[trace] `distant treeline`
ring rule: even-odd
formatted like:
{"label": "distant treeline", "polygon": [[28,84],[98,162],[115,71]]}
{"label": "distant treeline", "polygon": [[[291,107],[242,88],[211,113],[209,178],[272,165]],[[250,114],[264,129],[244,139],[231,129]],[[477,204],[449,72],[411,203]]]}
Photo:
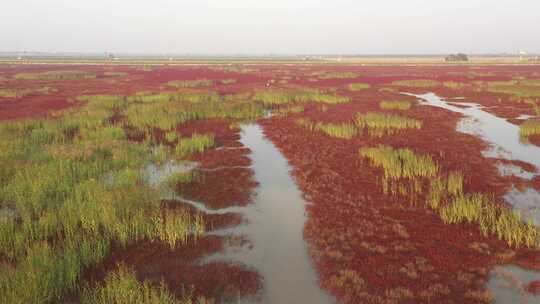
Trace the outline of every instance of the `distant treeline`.
{"label": "distant treeline", "polygon": [[446,57],[445,56],[445,61],[448,62],[462,62],[467,61],[469,60],[467,55],[462,53],[458,53],[456,54],[451,54]]}

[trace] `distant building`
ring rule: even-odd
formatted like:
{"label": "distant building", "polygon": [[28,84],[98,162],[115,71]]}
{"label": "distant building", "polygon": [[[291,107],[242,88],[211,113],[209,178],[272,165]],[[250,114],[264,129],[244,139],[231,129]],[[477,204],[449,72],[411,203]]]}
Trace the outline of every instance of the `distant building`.
{"label": "distant building", "polygon": [[465,62],[469,61],[468,57],[466,54],[460,53],[456,53],[458,54],[451,54],[446,57],[445,56],[445,61],[448,62]]}
{"label": "distant building", "polygon": [[519,51],[519,56],[520,60],[521,60],[525,59],[523,58],[527,56],[527,52],[522,50]]}

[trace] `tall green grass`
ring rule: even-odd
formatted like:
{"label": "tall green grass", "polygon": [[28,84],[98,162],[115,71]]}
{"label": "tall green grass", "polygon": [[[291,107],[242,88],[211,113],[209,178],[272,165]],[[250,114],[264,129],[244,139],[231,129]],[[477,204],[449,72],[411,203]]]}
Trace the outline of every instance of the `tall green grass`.
{"label": "tall green grass", "polygon": [[282,107],[281,107],[274,111],[276,114],[281,115],[288,116],[286,115],[304,112],[305,109],[304,106],[300,105],[288,105],[290,106]]}
{"label": "tall green grass", "polygon": [[288,91],[272,90],[270,91],[257,92],[253,97],[253,100],[257,101],[261,101],[264,105],[278,105],[290,103],[315,102],[329,104],[337,104],[346,103],[350,102],[350,98],[341,96],[333,95],[329,95],[316,90],[294,91]]}
{"label": "tall green grass", "polygon": [[397,86],[409,87],[426,88],[436,87],[442,85],[439,81],[427,79],[416,79],[414,80],[402,80],[394,81],[393,80],[392,85]]}
{"label": "tall green grass", "polygon": [[423,123],[419,120],[399,115],[370,112],[365,114],[358,114],[355,121],[356,125],[359,129],[367,129],[368,135],[379,137],[386,135],[391,135],[396,133],[399,131],[407,129],[420,129]]}
{"label": "tall green grass", "polygon": [[108,274],[103,283],[97,286],[93,289],[86,287],[83,292],[81,300],[81,304],[109,304],[107,303],[124,304],[138,303],[145,304],[188,304],[192,303],[190,298],[186,298],[178,301],[167,289],[163,281],[159,287],[155,287],[146,281],[142,282],[138,281],[133,270],[120,263],[117,270]]}
{"label": "tall green grass", "polygon": [[505,241],[509,246],[514,247],[526,246],[529,247],[538,247],[540,240],[540,231],[532,222],[524,223],[519,215],[504,207],[499,206],[492,201],[488,196],[480,193],[474,193],[467,195],[459,195],[451,202],[439,210],[440,215],[444,222],[451,224],[463,223],[465,222],[478,224],[481,232],[486,236],[491,235],[495,235],[500,239]]}
{"label": "tall green grass", "polygon": [[97,77],[96,73],[89,72],[70,70],[65,70],[61,71],[52,71],[36,73],[19,73],[14,76],[15,79],[24,80],[74,80],[89,79],[93,79]]}
{"label": "tall green grass", "polygon": [[243,120],[255,119],[264,115],[264,108],[260,105],[244,100],[224,100],[216,94],[178,94],[174,95],[166,94],[158,95],[140,95],[127,98],[136,101],[129,105],[125,112],[126,117],[129,124],[141,130],[156,128],[156,129],[169,130],[174,128],[179,125],[190,121],[214,118],[227,118]]}
{"label": "tall green grass", "polygon": [[449,88],[455,90],[459,90],[464,88],[465,87],[465,83],[456,82],[452,81],[445,81],[444,83],[443,81],[443,86],[447,88]]}
{"label": "tall green grass", "polygon": [[416,202],[416,196],[424,192],[422,178],[432,178],[436,176],[439,170],[438,166],[429,156],[419,155],[408,149],[394,149],[388,146],[381,145],[377,147],[359,149],[359,153],[362,158],[367,158],[373,166],[382,168],[384,172],[382,179],[383,193],[395,196],[408,196],[412,198],[412,203]]}
{"label": "tall green grass", "polygon": [[357,135],[358,131],[354,124],[346,123],[337,124],[333,123],[324,123],[318,122],[316,123],[304,118],[296,119],[296,124],[310,131],[320,131],[332,137],[346,139],[350,139]]}
{"label": "tall green grass", "polygon": [[178,138],[178,133],[175,131],[170,131],[165,133],[165,139],[170,143],[176,142]]}
{"label": "tall green grass", "polygon": [[46,86],[38,88],[10,89],[0,89],[0,98],[20,98],[31,95],[36,94],[49,94],[52,90],[53,92],[53,88]]}
{"label": "tall green grass", "polygon": [[175,80],[167,82],[167,85],[171,87],[182,88],[192,88],[205,87],[209,87],[214,85],[214,81],[213,80],[203,79],[197,79],[195,80]]}
{"label": "tall green grass", "polygon": [[369,84],[365,83],[351,83],[353,84],[349,84],[347,87],[349,91],[359,91],[367,89],[371,87]]}
{"label": "tall green grass", "polygon": [[485,90],[489,92],[503,94],[507,94],[520,99],[523,98],[535,98],[540,97],[540,85],[537,84],[540,83],[540,80],[530,79],[525,80],[498,81],[487,82],[481,89]]}
{"label": "tall green grass", "polygon": [[384,172],[382,180],[383,184],[383,192],[387,194],[405,196],[415,201],[418,195],[424,193],[423,186],[427,181],[430,190],[425,198],[426,205],[437,211],[442,220],[446,223],[451,224],[467,223],[476,224],[483,235],[488,236],[493,235],[506,242],[511,247],[520,247],[524,246],[537,248],[540,244],[540,230],[532,222],[524,223],[519,216],[510,209],[497,204],[488,195],[481,193],[465,194],[464,189],[464,175],[458,171],[453,171],[443,177],[438,166],[429,156],[416,154],[408,149],[396,149],[386,146],[379,146],[372,148],[363,148],[359,150],[360,156],[369,159],[373,166],[382,168]]}
{"label": "tall green grass", "polygon": [[379,103],[380,108],[386,110],[398,110],[405,111],[410,109],[412,105],[410,101],[399,100],[393,101],[384,100]]}
{"label": "tall green grass", "polygon": [[209,148],[213,147],[215,143],[214,140],[214,136],[211,134],[194,134],[189,138],[184,138],[180,139],[175,149],[176,155],[179,157],[183,157],[190,154],[195,153],[200,153],[204,151]]}
{"label": "tall green grass", "polygon": [[220,83],[226,85],[233,84],[237,83],[237,80],[235,79],[224,79],[220,80]]}
{"label": "tall green grass", "polygon": [[319,80],[320,79],[346,79],[357,78],[361,76],[361,74],[354,72],[324,72],[318,75]]}
{"label": "tall green grass", "polygon": [[527,137],[540,134],[540,121],[532,120],[528,120],[520,125],[520,136],[523,138],[527,138]]}
{"label": "tall green grass", "polygon": [[391,179],[395,180],[400,179],[411,179],[421,177],[435,177],[439,170],[438,165],[433,161],[431,157],[424,155],[418,155],[409,149],[395,149],[391,147],[383,145],[377,147],[367,148],[363,148],[359,150],[360,156],[369,159],[372,164],[377,167],[381,167],[384,171],[384,177],[387,179]]}
{"label": "tall green grass", "polygon": [[[172,247],[181,246],[204,231],[204,223],[200,215],[191,215],[185,211],[163,209],[159,192],[150,186],[142,169],[146,164],[158,158],[150,141],[136,142],[128,140],[123,123],[111,124],[111,117],[126,110],[134,103],[140,103],[121,96],[98,95],[80,98],[87,105],[57,113],[53,119],[40,119],[9,122],[0,122],[0,207],[13,211],[14,216],[0,219],[0,256],[17,266],[0,271],[0,303],[60,303],[64,295],[78,290],[83,270],[102,261],[112,243],[124,246],[143,240],[165,243]],[[213,144],[213,137],[203,135],[189,139],[184,152],[199,151]]]}

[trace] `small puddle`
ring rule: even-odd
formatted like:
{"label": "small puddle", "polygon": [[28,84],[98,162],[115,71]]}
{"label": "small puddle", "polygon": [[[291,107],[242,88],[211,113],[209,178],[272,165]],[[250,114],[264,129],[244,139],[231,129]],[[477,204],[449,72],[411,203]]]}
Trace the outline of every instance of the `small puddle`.
{"label": "small puddle", "polygon": [[233,234],[238,234],[248,239],[250,244],[240,248],[228,248],[223,252],[209,257],[205,261],[223,260],[242,263],[257,270],[263,279],[263,289],[261,295],[262,303],[331,303],[336,301],[318,287],[317,275],[312,265],[303,236],[304,224],[306,220],[305,209],[306,202],[302,199],[302,195],[289,173],[290,169],[286,160],[275,146],[264,137],[261,127],[255,123],[241,126],[241,143],[252,151],[250,156],[256,180],[259,184],[254,204],[245,208],[243,213],[248,223],[227,231]]}
{"label": "small puddle", "polygon": [[534,281],[540,280],[540,272],[528,270],[522,268],[514,265],[509,265],[505,266],[498,266],[493,269],[490,274],[490,279],[487,284],[488,289],[490,290],[494,298],[493,303],[498,304],[536,304],[540,303],[540,295],[536,295],[532,294],[526,290],[528,284]]}
{"label": "small puddle", "polygon": [[530,180],[537,175],[537,174],[524,170],[520,167],[512,164],[498,164],[497,166],[499,171],[502,176],[516,176],[525,179]]}
{"label": "small puddle", "polygon": [[520,214],[523,219],[527,220],[531,220],[536,226],[540,226],[540,193],[536,190],[532,188],[527,188],[521,191],[514,187],[504,195],[504,199],[513,206],[514,210],[515,210]]}
{"label": "small puddle", "polygon": [[[479,137],[491,145],[489,150],[483,152],[483,156],[522,161],[532,164],[536,167],[537,173],[526,172],[517,166],[509,164],[498,164],[500,175],[515,175],[525,179],[531,179],[537,175],[540,167],[540,147],[521,142],[519,132],[519,127],[506,120],[484,111],[480,105],[473,103],[460,102],[458,106],[444,100],[435,94],[429,93],[421,95],[407,94],[421,99],[420,104],[442,108],[454,112],[463,114],[464,118],[458,124],[457,131]],[[540,272],[530,271],[514,265],[495,267],[491,272],[487,287],[494,296],[494,303],[540,303],[540,296],[534,296],[526,291],[527,284],[536,280],[540,280]],[[514,187],[509,191],[503,197],[526,222],[530,220],[540,227],[540,192],[532,188],[526,188],[520,191]]]}
{"label": "small puddle", "polygon": [[160,165],[152,164],[154,163],[149,164],[145,167],[144,172],[148,178],[148,182],[150,186],[154,187],[158,187],[164,183],[171,176],[176,173],[180,173],[187,172],[193,169],[198,166],[198,162],[193,162],[187,161],[179,162],[170,160]]}

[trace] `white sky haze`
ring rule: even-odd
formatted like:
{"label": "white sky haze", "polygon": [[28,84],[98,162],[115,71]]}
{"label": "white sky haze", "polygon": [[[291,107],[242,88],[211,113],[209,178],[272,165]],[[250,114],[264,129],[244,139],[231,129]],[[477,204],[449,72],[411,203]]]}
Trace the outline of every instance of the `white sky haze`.
{"label": "white sky haze", "polygon": [[373,1],[335,0],[331,1],[303,0],[298,1],[278,0],[267,1],[255,0],[154,0],[150,1],[130,0],[2,0],[0,7],[0,51],[120,52],[131,53],[232,54],[441,54],[461,51],[469,53],[515,53],[521,49],[534,53],[540,53],[540,0],[456,0],[450,1],[430,0],[383,0]]}

